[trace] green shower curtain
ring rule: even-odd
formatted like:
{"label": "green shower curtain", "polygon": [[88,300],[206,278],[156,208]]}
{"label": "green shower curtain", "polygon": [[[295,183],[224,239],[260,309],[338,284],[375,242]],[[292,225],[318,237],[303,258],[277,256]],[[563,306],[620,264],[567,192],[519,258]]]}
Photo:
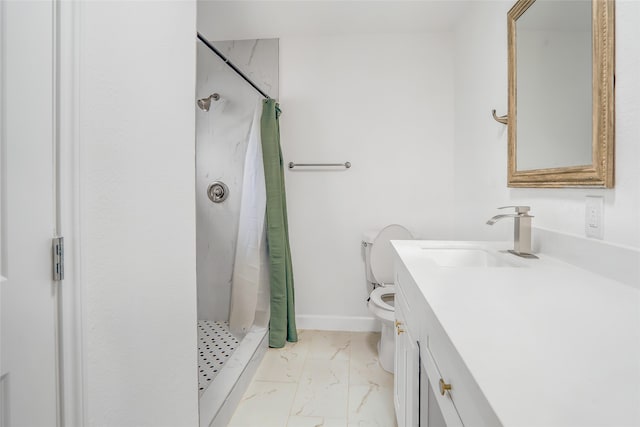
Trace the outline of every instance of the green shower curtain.
{"label": "green shower curtain", "polygon": [[263,110],[261,120],[261,135],[267,199],[266,215],[267,241],[270,264],[270,285],[271,295],[270,305],[271,309],[269,331],[269,346],[276,348],[284,347],[286,341],[297,342],[297,332],[295,322],[294,295],[294,286],[289,239],[282,153],[280,145],[279,117],[280,111],[278,104],[272,99],[264,99],[263,104]]}

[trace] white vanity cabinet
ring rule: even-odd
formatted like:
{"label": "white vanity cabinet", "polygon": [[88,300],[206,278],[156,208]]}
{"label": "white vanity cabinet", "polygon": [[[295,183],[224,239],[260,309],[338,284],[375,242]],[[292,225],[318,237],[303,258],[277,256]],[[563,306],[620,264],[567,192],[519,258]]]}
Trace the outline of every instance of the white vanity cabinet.
{"label": "white vanity cabinet", "polygon": [[406,267],[401,262],[396,264],[396,291],[395,302],[396,324],[396,352],[394,401],[398,423],[398,427],[419,427],[500,426],[500,422],[493,412],[442,328]]}
{"label": "white vanity cabinet", "polygon": [[520,259],[503,250],[506,245],[500,242],[411,241],[391,241],[397,255],[395,264],[396,308],[401,333],[397,337],[396,408],[398,412],[398,427],[419,426],[509,427],[526,425],[575,427],[598,426],[640,426],[640,323],[640,288],[604,277],[541,254],[538,259]]}

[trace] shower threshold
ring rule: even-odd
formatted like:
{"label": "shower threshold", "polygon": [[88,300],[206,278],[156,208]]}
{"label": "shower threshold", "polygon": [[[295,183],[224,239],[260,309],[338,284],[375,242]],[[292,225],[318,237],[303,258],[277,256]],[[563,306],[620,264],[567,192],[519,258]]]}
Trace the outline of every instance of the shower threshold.
{"label": "shower threshold", "polygon": [[225,427],[228,423],[253,376],[268,347],[267,338],[267,329],[254,326],[243,336],[235,335],[229,331],[228,322],[219,322],[198,320],[199,391],[200,427]]}

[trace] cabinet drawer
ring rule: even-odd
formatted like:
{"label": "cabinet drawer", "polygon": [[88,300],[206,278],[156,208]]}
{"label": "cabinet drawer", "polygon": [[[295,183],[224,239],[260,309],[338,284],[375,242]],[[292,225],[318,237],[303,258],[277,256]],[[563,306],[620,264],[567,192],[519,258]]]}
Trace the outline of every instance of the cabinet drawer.
{"label": "cabinet drawer", "polygon": [[[429,383],[435,397],[435,399],[447,427],[461,427],[463,424],[453,401],[452,396],[453,390],[447,391],[441,389],[448,380],[441,375],[432,355],[428,348],[421,353],[423,367],[426,371]],[[433,411],[437,409],[429,407],[426,411]]]}

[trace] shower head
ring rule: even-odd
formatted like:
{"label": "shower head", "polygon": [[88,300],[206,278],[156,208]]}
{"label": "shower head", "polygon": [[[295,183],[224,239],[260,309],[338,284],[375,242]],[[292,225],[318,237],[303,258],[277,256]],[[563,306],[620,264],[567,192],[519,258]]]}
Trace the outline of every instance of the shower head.
{"label": "shower head", "polygon": [[214,93],[209,96],[209,97],[201,99],[200,98],[197,102],[198,107],[202,110],[206,112],[210,110],[211,101],[217,101],[220,99],[220,95],[218,93]]}

